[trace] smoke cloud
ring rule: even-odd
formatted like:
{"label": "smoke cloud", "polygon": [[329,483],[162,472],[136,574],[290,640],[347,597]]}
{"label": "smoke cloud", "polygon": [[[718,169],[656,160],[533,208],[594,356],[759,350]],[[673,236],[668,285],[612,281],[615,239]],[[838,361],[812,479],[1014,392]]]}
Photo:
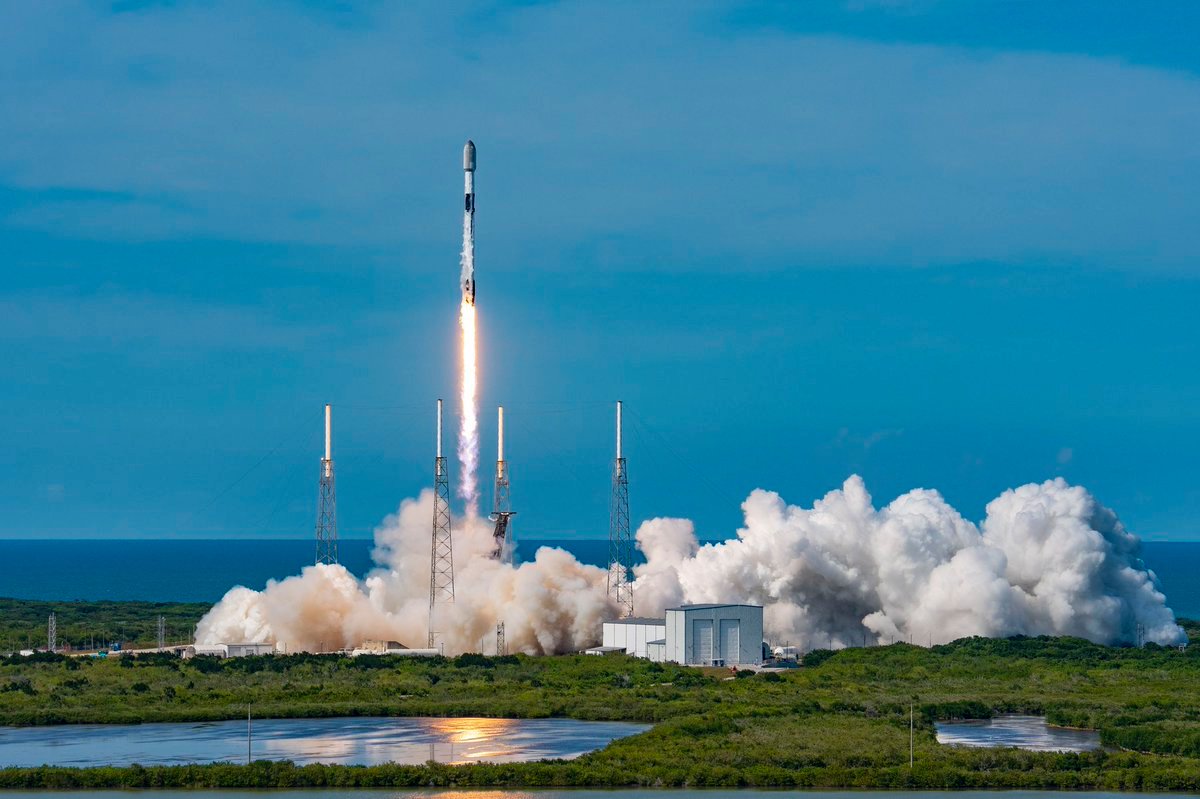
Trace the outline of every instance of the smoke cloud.
{"label": "smoke cloud", "polygon": [[[987,506],[985,520],[978,526],[966,520],[935,491],[913,490],[876,510],[862,480],[855,475],[808,508],[787,505],[776,493],[756,489],[743,503],[745,524],[729,542],[700,545],[688,519],[652,519],[641,524],[635,538],[647,561],[635,568],[634,598],[637,615],[659,615],[667,607],[688,602],[745,602],[765,605],[766,636],[808,649],[911,640],[915,644],[940,643],[966,636],[1072,635],[1107,644],[1136,641],[1139,625],[1145,640],[1173,645],[1187,640],[1152,575],[1139,560],[1139,540],[1085,490],[1056,480],[1006,491]],[[433,494],[430,490],[405,502],[375,530],[374,569],[362,582],[338,565],[318,565],[257,591],[236,586],[202,619],[196,634],[199,643],[243,641],[274,642],[290,651],[350,648],[367,639],[396,639],[413,648],[425,645],[429,619],[429,563]],[[606,594],[606,570],[582,564],[564,550],[541,547],[532,561],[513,566],[491,559],[491,525],[477,518],[455,519],[456,602],[439,606],[433,625],[448,654],[493,649],[496,623],[505,622],[508,650],[539,654],[573,651],[598,643],[601,622],[618,611]]]}
{"label": "smoke cloud", "polygon": [[[300,575],[268,583],[262,592],[236,586],[199,622],[196,639],[200,643],[247,641],[275,643],[289,651],[322,651],[354,647],[369,639],[397,640],[412,648],[426,646],[429,619],[430,547],[434,501],[432,489],[425,489],[417,499],[407,500],[376,529],[373,558],[379,566],[360,582],[341,565],[315,565],[304,568]],[[603,619],[615,616],[616,608],[606,597],[606,570],[585,565],[561,549],[542,547],[532,561],[511,566],[489,557],[493,547],[492,525],[476,517],[453,519],[455,603],[438,605],[433,627],[447,654],[482,650],[490,654],[495,648],[496,623],[504,622],[508,651],[544,654],[579,650],[595,642]]]}
{"label": "smoke cloud", "polygon": [[673,603],[738,601],[764,605],[767,636],[806,648],[855,646],[906,639],[918,644],[942,643],[966,636],[1072,635],[1107,644],[1136,641],[1139,624],[1147,641],[1173,645],[1187,640],[1152,575],[1139,560],[1139,540],[1085,490],[1060,479],[1008,490],[989,504],[980,527],[968,522],[935,491],[913,490],[877,511],[861,478],[854,476],[808,509],[787,505],[778,494],[756,489],[743,504],[746,524],[731,541],[699,546],[690,521],[658,518],[643,523],[635,535],[648,563],[636,568],[635,597],[639,612],[656,612]]}

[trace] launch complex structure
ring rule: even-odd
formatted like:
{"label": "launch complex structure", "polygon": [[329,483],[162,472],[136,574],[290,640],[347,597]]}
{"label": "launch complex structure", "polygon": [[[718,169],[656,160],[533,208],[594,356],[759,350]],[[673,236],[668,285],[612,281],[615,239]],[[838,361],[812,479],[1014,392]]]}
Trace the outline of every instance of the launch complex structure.
{"label": "launch complex structure", "polygon": [[[430,621],[427,645],[432,649],[436,644],[435,618],[438,606],[455,602],[454,561],[448,462],[443,453],[443,400],[438,398],[436,406],[436,427],[434,473],[434,507],[432,525],[430,573]],[[632,566],[633,544],[630,522],[627,462],[623,449],[623,402],[616,401],[616,456],[613,462],[609,515],[609,545],[607,591],[620,610],[620,617],[633,616]],[[325,451],[320,464],[315,532],[317,564],[338,564],[338,532],[332,449],[332,405],[325,405]],[[515,548],[511,520],[517,514],[512,510],[509,470],[504,447],[504,408],[500,405],[497,409],[497,450],[492,511],[488,518],[493,524],[492,558],[512,565]],[[503,649],[504,626],[502,621],[497,628],[497,645]]]}
{"label": "launch complex structure", "polygon": [[[436,647],[438,607],[455,602],[453,537],[448,464],[443,452],[443,399],[437,400],[429,601],[428,648]],[[630,526],[628,474],[622,439],[622,401],[616,401],[616,454],[613,467],[609,513],[609,543],[607,591],[623,618],[633,616],[632,566],[633,542]],[[459,312],[464,323],[463,402],[464,434],[475,435],[475,375],[474,348],[476,291],[474,256],[477,150],[469,139],[463,149],[464,193],[463,245],[460,280],[462,298]],[[325,405],[325,452],[321,460],[316,527],[316,564],[338,564],[338,538],[332,442],[331,405]],[[497,451],[492,510],[487,519],[494,524],[491,558],[511,565],[513,556],[512,518],[516,515],[512,508],[509,470],[504,447],[504,407],[497,407]],[[463,457],[464,448],[460,433],[459,460],[463,460],[468,516],[475,516],[474,470],[476,443],[473,437],[465,451],[473,453],[469,459]],[[504,623],[500,621],[496,633],[497,653],[505,649]]]}

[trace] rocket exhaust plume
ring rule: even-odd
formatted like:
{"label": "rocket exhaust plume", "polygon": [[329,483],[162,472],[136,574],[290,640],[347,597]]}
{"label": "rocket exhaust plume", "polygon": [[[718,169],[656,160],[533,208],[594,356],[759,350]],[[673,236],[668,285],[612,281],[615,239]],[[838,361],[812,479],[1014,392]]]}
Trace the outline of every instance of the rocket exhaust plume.
{"label": "rocket exhaust plume", "polygon": [[464,302],[460,307],[460,325],[462,337],[462,368],[460,394],[461,413],[460,428],[457,451],[461,468],[459,495],[465,502],[467,516],[472,519],[478,515],[479,494],[477,476],[479,451],[477,405],[477,379],[475,306]]}
{"label": "rocket exhaust plume", "polygon": [[[981,525],[966,520],[936,492],[916,488],[877,510],[860,477],[852,476],[809,508],[787,505],[779,495],[758,488],[743,502],[744,525],[731,540],[701,546],[688,519],[652,519],[641,524],[635,539],[647,562],[634,568],[633,590],[641,614],[660,617],[666,607],[687,603],[732,602],[763,604],[766,636],[808,648],[902,641],[941,643],[965,636],[1072,635],[1107,644],[1143,640],[1172,645],[1186,640],[1153,575],[1139,559],[1139,540],[1085,490],[1058,480],[1008,490],[988,505]],[[628,610],[607,594],[608,570],[582,564],[562,549],[540,548],[533,561],[514,565],[496,557],[495,529],[479,515],[476,321],[474,266],[474,144],[464,148],[465,191],[460,318],[462,341],[461,426],[458,447],[466,518],[453,520],[457,588],[437,624],[448,655],[470,651],[503,620],[508,647],[531,655],[577,651],[598,641],[601,622]],[[368,639],[393,639],[411,645],[427,638],[433,490],[425,489],[417,499],[408,499],[375,530],[374,570],[361,581],[337,563],[319,563],[259,591],[235,586],[197,625],[197,643],[239,641],[277,643],[294,652],[350,648]],[[617,463],[624,468],[618,433]]]}
{"label": "rocket exhaust plume", "polygon": [[[743,502],[744,526],[727,542],[700,545],[690,520],[658,518],[641,523],[635,538],[647,561],[635,568],[639,613],[651,617],[681,603],[746,602],[763,604],[767,638],[810,649],[905,641],[940,644],[964,636],[1072,635],[1107,644],[1137,641],[1140,626],[1146,641],[1175,645],[1186,640],[1153,575],[1138,558],[1139,541],[1084,489],[1058,480],[1008,490],[989,504],[982,524],[967,521],[936,492],[917,488],[876,509],[861,479],[855,476],[808,507],[788,505],[775,493],[757,489]],[[394,639],[413,647],[427,638],[430,525],[435,493],[426,488],[417,499],[408,499],[375,530],[374,569],[361,581],[338,564],[318,564],[258,591],[236,586],[199,622],[196,638],[200,644],[238,641],[278,643],[293,652],[352,647],[368,639]],[[438,627],[448,655],[471,651],[504,620],[509,650],[535,654],[571,652],[598,643],[601,621],[618,617],[620,607],[606,595],[607,569],[581,564],[565,550],[542,547],[531,561],[513,565],[494,559],[493,526],[479,517],[454,520],[457,591]]]}
{"label": "rocket exhaust plume", "polygon": [[478,515],[479,499],[477,472],[479,454],[477,392],[477,367],[474,256],[474,214],[475,208],[474,175],[476,161],[475,146],[469,140],[464,148],[463,158],[465,193],[461,265],[462,300],[460,306],[461,354],[461,375],[460,398],[461,416],[458,455],[460,463],[460,477],[459,496],[464,500],[467,518],[474,518]]}

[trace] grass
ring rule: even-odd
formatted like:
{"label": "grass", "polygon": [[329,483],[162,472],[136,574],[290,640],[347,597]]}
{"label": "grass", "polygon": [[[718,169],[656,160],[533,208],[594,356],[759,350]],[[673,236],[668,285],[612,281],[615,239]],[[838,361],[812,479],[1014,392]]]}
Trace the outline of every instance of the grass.
{"label": "grass", "polygon": [[31,648],[46,648],[48,616],[55,612],[59,646],[68,645],[75,649],[87,649],[93,644],[103,649],[113,642],[121,642],[125,648],[155,647],[157,640],[157,619],[164,616],[167,641],[191,640],[195,625],[211,606],[205,603],[165,603],[132,601],[52,602],[0,598],[0,654]]}
{"label": "grass", "polygon": [[[573,761],[497,765],[344,767],[265,763],[146,768],[0,769],[0,787],[541,786],[751,786],[772,787],[1200,789],[1200,649],[1115,649],[1071,638],[969,639],[929,649],[905,645],[811,653],[800,670],[740,678],[619,656],[404,658],[297,655],[182,661],[165,656],[97,660],[51,657],[0,660],[0,722],[7,724],[166,721],[241,718],[249,702],[258,717],[346,716],[350,715],[558,717],[658,722],[654,728]],[[933,721],[957,717],[985,717],[1002,712],[1046,714],[1053,723],[1097,728],[1106,744],[1135,751],[1065,754],[951,748],[936,744]],[[916,704],[915,768],[908,768],[909,702]]]}

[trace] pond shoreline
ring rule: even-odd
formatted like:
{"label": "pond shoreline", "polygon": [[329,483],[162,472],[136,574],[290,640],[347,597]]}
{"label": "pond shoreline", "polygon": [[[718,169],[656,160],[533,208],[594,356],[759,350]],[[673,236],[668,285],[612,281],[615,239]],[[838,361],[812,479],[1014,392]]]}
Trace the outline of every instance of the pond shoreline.
{"label": "pond shoreline", "polygon": [[481,762],[506,763],[572,759],[604,747],[614,740],[648,731],[649,725],[620,722],[585,722],[568,719],[531,719],[398,717],[358,717],[314,719],[264,719],[191,723],[158,723],[138,725],[82,725],[74,728],[46,727],[0,730],[0,766],[30,768],[44,766],[86,768],[206,765],[216,763],[245,763],[247,759],[293,763],[299,766],[314,764],[349,766],[452,764]]}

